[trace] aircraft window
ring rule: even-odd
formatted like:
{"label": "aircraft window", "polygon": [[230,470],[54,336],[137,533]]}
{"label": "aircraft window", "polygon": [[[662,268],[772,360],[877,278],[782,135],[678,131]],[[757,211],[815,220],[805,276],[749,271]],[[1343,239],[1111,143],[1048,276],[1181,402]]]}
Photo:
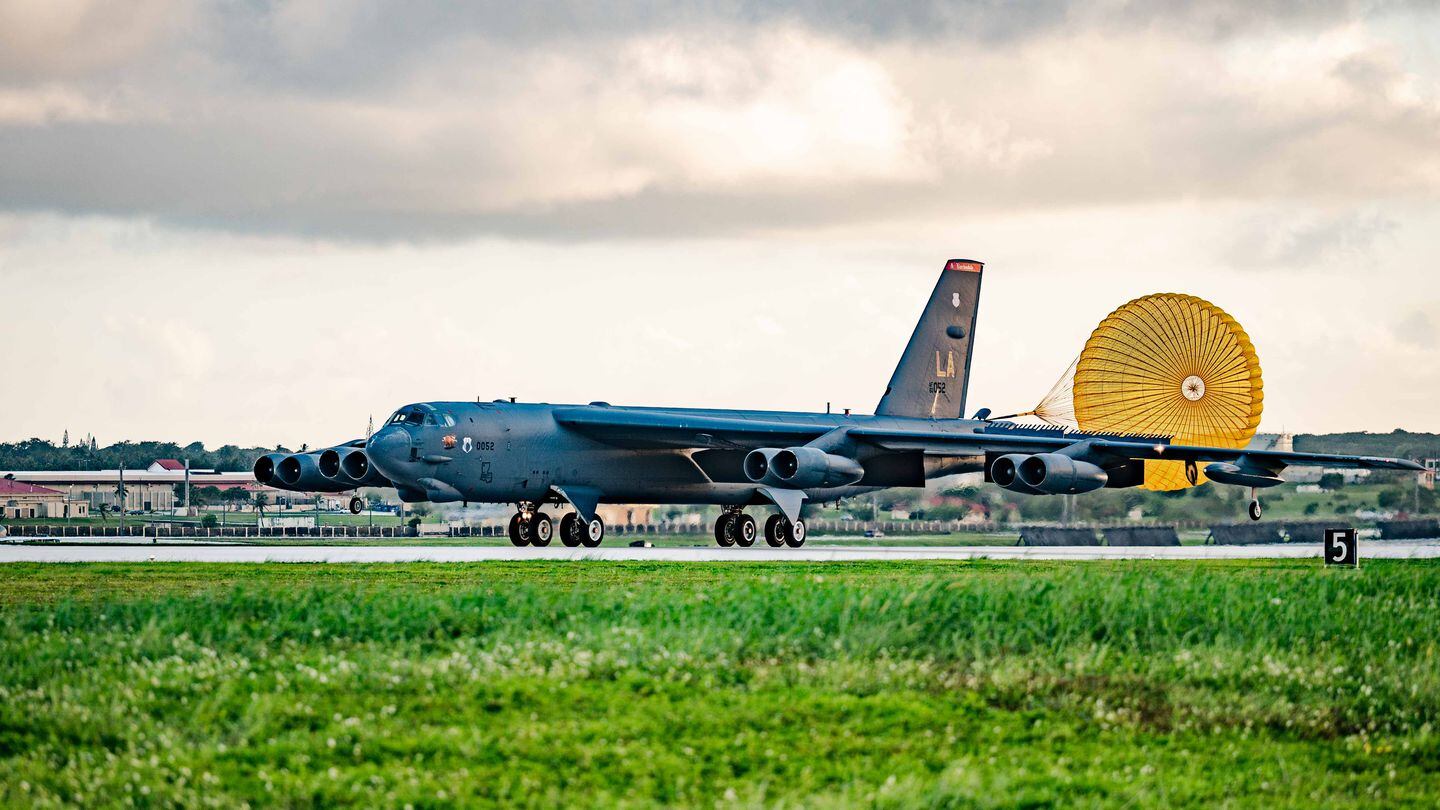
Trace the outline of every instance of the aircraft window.
{"label": "aircraft window", "polygon": [[406,415],[405,422],[414,425],[419,425],[425,423],[425,415],[418,411],[411,411]]}

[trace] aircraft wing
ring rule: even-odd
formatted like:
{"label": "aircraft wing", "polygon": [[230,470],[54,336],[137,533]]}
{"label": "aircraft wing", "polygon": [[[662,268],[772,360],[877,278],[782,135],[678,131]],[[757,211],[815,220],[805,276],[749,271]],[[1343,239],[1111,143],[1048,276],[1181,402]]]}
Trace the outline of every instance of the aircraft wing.
{"label": "aircraft wing", "polygon": [[983,452],[1054,452],[1081,442],[1088,442],[1093,450],[1131,459],[1195,461],[1200,462],[1232,462],[1243,456],[1269,466],[1315,466],[1423,471],[1423,467],[1414,461],[1390,458],[1180,445],[1158,442],[1086,437],[1083,433],[1061,436],[1033,436],[1004,434],[928,432],[881,428],[855,427],[848,432],[850,436],[892,451],[920,451],[935,455],[953,455]]}
{"label": "aircraft wing", "polygon": [[[1273,468],[1310,465],[1343,468],[1390,469],[1420,471],[1424,468],[1413,461],[1387,458],[1178,445],[1158,441],[1093,437],[1078,433],[1054,435],[1031,435],[1013,432],[950,432],[867,426],[863,424],[843,427],[849,437],[892,452],[917,452],[941,456],[972,455],[983,453],[1038,453],[1058,451],[1084,441],[1095,451],[1122,458],[1208,462],[1233,462],[1242,457]],[[577,407],[554,411],[557,423],[610,445],[636,449],[747,449],[804,445],[832,431],[831,425],[766,420],[762,415],[753,418],[631,409]]]}
{"label": "aircraft wing", "polygon": [[751,449],[763,447],[802,445],[830,431],[829,426],[753,419],[734,416],[717,416],[671,413],[638,409],[578,407],[555,410],[554,415],[557,423],[602,442],[620,447],[639,449]]}

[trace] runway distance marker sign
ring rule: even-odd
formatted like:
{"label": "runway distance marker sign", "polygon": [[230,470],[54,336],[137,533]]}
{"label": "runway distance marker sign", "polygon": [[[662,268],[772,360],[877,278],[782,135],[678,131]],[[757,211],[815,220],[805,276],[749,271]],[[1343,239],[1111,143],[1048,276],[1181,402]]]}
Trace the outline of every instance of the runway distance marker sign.
{"label": "runway distance marker sign", "polygon": [[1358,568],[1359,562],[1357,529],[1352,528],[1346,529],[1325,529],[1323,552],[1325,565],[1338,565]]}

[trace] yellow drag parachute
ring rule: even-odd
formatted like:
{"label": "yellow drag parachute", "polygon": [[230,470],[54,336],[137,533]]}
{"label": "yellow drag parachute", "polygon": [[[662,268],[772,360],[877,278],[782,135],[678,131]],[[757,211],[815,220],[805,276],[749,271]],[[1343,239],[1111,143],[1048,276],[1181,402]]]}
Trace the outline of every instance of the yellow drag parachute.
{"label": "yellow drag parachute", "polygon": [[[1177,444],[1240,448],[1249,443],[1259,425],[1263,404],[1263,388],[1260,365],[1253,345],[1240,323],[1209,301],[1183,294],[1163,293],[1136,298],[1111,312],[1091,334],[1080,355],[1031,414],[1051,424],[1078,427],[1081,431],[1167,435]],[[1193,485],[1182,461],[1147,462],[1144,488],[1160,491],[1183,489]],[[1196,471],[1193,483],[1204,482],[1204,476]]]}
{"label": "yellow drag parachute", "polygon": [[[1260,365],[1253,344],[1239,323],[1219,307],[1194,296],[1167,293],[1144,296],[1128,302],[1106,317],[1088,339],[1076,365],[1073,386],[1074,413],[1081,431],[1153,433],[1172,435],[1174,443],[1239,448],[1249,443],[1259,425],[1263,404],[1263,388]],[[1145,488],[1158,491],[1182,489],[1190,485],[1183,462],[1147,462]]]}

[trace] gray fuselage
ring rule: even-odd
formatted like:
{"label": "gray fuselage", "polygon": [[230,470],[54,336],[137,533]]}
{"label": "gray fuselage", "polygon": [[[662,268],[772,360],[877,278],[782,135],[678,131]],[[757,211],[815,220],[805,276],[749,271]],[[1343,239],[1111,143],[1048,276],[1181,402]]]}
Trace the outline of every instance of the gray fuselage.
{"label": "gray fuselage", "polygon": [[[937,419],[845,414],[737,410],[558,405],[502,402],[425,402],[403,408],[368,441],[366,449],[375,467],[393,482],[405,501],[508,503],[543,501],[554,487],[583,487],[598,491],[602,503],[684,503],[738,505],[765,503],[756,484],[745,476],[740,466],[747,448],[721,445],[699,449],[617,447],[559,422],[555,413],[605,409],[606,414],[629,411],[683,418],[688,415],[796,425],[799,434],[819,434],[848,425],[919,428],[967,434],[985,423],[963,419]],[[984,455],[924,456],[917,452],[851,486],[804,490],[809,502],[830,502],[888,486],[922,486],[928,477],[983,470]]]}

